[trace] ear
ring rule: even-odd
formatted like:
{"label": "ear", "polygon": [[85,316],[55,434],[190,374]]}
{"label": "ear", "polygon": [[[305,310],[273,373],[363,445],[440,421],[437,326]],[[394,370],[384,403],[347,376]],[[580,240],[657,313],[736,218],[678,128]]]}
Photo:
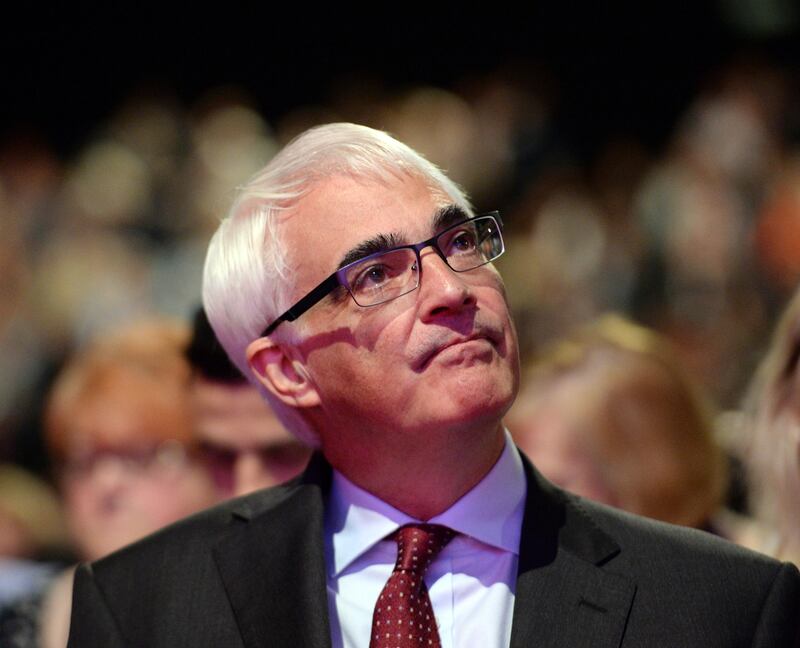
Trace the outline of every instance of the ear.
{"label": "ear", "polygon": [[299,408],[313,407],[319,405],[320,400],[315,386],[300,361],[292,358],[283,346],[274,342],[265,336],[252,341],[245,351],[249,366],[259,381],[275,396],[288,405]]}

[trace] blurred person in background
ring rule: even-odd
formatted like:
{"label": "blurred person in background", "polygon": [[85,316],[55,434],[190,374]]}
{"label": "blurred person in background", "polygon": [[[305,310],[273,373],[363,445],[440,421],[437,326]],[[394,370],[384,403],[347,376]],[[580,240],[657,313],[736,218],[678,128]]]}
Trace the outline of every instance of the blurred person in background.
{"label": "blurred person in background", "polygon": [[67,538],[61,509],[55,490],[42,479],[22,468],[11,464],[0,464],[0,647],[36,646],[36,616],[40,596],[55,576],[67,563]]}
{"label": "blurred person in background", "polygon": [[[46,443],[56,465],[69,529],[80,560],[95,560],[213,502],[213,491],[205,473],[196,458],[192,441],[192,417],[188,386],[190,368],[183,354],[190,334],[186,326],[168,320],[154,320],[132,325],[124,330],[101,337],[76,354],[57,377],[49,396],[45,413]],[[56,581],[42,604],[41,640],[44,647],[66,646],[72,582],[72,571]]]}
{"label": "blurred person in background", "polygon": [[759,268],[767,280],[767,286],[777,297],[774,301],[778,302],[780,308],[786,300],[790,298],[800,278],[800,193],[797,188],[800,184],[800,151],[793,150],[786,155],[771,182],[770,190],[757,215],[754,231],[754,242]]}
{"label": "blurred person in background", "polygon": [[186,354],[192,368],[191,395],[195,418],[194,431],[199,454],[208,470],[220,500],[244,494],[284,482],[299,474],[307,464],[311,450],[285,429],[258,391],[231,362],[214,335],[204,311],[201,307],[195,314],[192,338]]}
{"label": "blurred person in background", "polygon": [[80,555],[96,559],[208,504],[210,491],[204,474],[192,457],[191,411],[186,387],[190,369],[182,354],[189,332],[180,324],[161,321],[142,323],[100,339],[69,362],[57,379],[47,403],[45,423],[48,447],[57,465],[70,530]]}
{"label": "blurred person in background", "polygon": [[615,315],[607,315],[557,343],[530,366],[519,397],[506,420],[517,443],[543,473],[555,483],[582,496],[641,515],[673,523],[710,530],[715,529],[714,518],[722,503],[726,484],[726,465],[722,451],[714,441],[710,405],[680,366],[666,341],[651,331]]}
{"label": "blurred person in background", "polygon": [[800,564],[800,367],[800,291],[796,291],[777,326],[768,351],[758,367],[745,399],[743,433],[745,440],[742,455],[748,482],[751,509],[756,523],[742,530],[741,543],[771,555]]}
{"label": "blurred person in background", "polygon": [[66,556],[67,540],[61,508],[54,489],[42,479],[22,468],[11,464],[0,464],[0,607],[17,597],[35,591],[36,585],[49,569],[45,563],[60,560]]}
{"label": "blurred person in background", "polygon": [[[677,122],[667,147],[639,184],[631,214],[642,234],[644,257],[632,312],[671,339],[694,374],[724,407],[736,406],[753,367],[748,364],[753,346],[759,345],[774,313],[773,304],[782,287],[774,281],[779,267],[789,277],[794,268],[784,260],[794,244],[792,228],[786,224],[783,204],[772,206],[776,174],[783,158],[779,124],[786,122],[786,79],[776,70],[745,59],[722,66],[709,77]],[[782,241],[769,252],[764,249],[778,239]]]}

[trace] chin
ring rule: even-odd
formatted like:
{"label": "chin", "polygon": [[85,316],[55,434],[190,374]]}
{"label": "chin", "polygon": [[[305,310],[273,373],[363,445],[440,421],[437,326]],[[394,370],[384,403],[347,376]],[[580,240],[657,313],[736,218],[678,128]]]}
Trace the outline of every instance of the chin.
{"label": "chin", "polygon": [[436,395],[427,394],[436,410],[436,419],[454,424],[463,424],[488,423],[495,421],[499,423],[514,401],[517,383],[511,376],[500,376],[493,380],[485,369],[478,376],[459,375],[454,384],[448,385],[449,389],[435,390]]}

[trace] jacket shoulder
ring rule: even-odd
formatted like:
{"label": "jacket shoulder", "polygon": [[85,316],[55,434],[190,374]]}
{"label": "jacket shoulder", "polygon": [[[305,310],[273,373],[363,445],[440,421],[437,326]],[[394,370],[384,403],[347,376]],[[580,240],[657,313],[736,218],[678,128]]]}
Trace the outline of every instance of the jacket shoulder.
{"label": "jacket shoulder", "polygon": [[614,538],[621,548],[621,553],[628,554],[630,560],[641,560],[672,563],[678,560],[723,567],[737,566],[741,568],[749,567],[753,570],[771,572],[780,567],[780,562],[766,555],[742,547],[709,532],[671,524],[633,514],[571,495],[565,494],[570,504],[589,517],[597,527]]}
{"label": "jacket shoulder", "polygon": [[620,550],[602,568],[624,576],[635,584],[636,592],[628,623],[627,639],[637,645],[640,640],[652,645],[670,645],[670,640],[684,632],[705,637],[706,645],[715,645],[721,634],[728,634],[725,645],[794,646],[800,635],[800,574],[795,566],[741,547],[707,532],[672,525],[636,516],[568,495],[569,504],[589,517],[595,525],[617,541]]}
{"label": "jacket shoulder", "polygon": [[167,526],[93,563],[92,569],[96,576],[120,569],[129,571],[139,564],[150,565],[159,562],[182,562],[193,559],[197,554],[206,553],[240,520],[247,520],[279,505],[293,493],[298,486],[294,481],[227,501],[189,516]]}
{"label": "jacket shoulder", "polygon": [[[292,482],[218,505],[177,522],[98,561],[80,566],[77,573],[74,594],[70,645],[92,646],[141,645],[176,648],[203,645],[241,645],[237,628],[215,556],[215,548],[254,522],[258,524],[274,512],[288,510],[283,504],[303,487],[297,482]],[[307,500],[301,497],[288,508],[300,506]]]}

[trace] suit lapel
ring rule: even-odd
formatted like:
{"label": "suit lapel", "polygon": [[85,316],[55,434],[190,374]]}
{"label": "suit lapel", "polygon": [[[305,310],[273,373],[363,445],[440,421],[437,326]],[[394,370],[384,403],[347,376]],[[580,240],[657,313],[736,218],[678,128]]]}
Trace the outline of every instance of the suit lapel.
{"label": "suit lapel", "polygon": [[214,557],[246,648],[261,648],[265,645],[330,647],[326,576],[323,547],[323,495],[330,474],[318,460],[314,459],[301,480],[293,486],[288,486],[285,498],[261,511],[248,500],[249,507],[238,510],[232,530],[214,548]]}
{"label": "suit lapel", "polygon": [[513,620],[511,644],[513,648],[535,645],[539,648],[562,646],[573,648],[590,647],[615,647],[620,646],[636,586],[625,578],[601,568],[620,551],[618,545],[606,534],[594,525],[590,517],[573,500],[547,483],[525,459],[528,490],[520,547],[519,568]]}
{"label": "suit lapel", "polygon": [[[323,504],[330,480],[330,468],[316,455],[301,479],[293,485],[287,486],[283,497],[260,505],[250,498],[237,512],[232,529],[216,546],[213,554],[246,648],[262,648],[266,639],[271,646],[331,646],[323,542]],[[528,486],[520,552],[511,641],[512,648],[569,646],[575,648],[620,646],[635,591],[635,583],[602,567],[620,551],[618,545],[593,523],[579,505],[543,479],[523,456]]]}

